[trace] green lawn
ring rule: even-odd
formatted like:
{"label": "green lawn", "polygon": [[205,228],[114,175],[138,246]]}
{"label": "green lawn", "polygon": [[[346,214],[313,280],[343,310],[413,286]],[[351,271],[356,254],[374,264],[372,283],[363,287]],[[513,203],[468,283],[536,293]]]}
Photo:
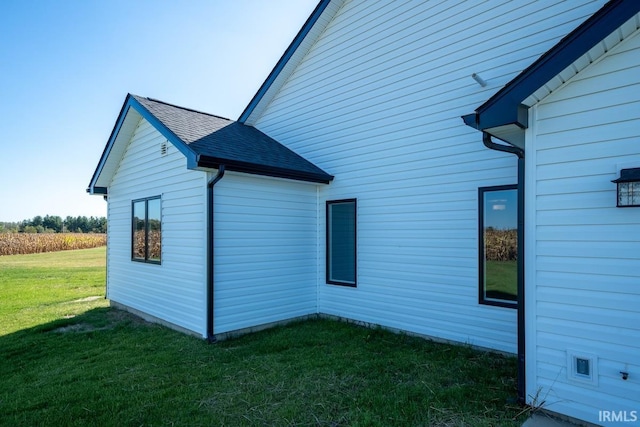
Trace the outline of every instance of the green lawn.
{"label": "green lawn", "polygon": [[[65,251],[37,254],[0,256],[0,336],[14,331],[83,313],[92,308],[105,307],[109,304],[104,300],[105,280],[105,266],[106,246],[93,249]],[[100,297],[93,300],[89,297]]]}
{"label": "green lawn", "polygon": [[107,308],[103,298],[87,302],[77,300],[103,294],[104,268],[104,248],[64,253],[0,257],[0,403],[0,425],[13,426],[52,425],[161,426],[167,425],[352,426],[520,426],[522,419],[514,419],[521,409],[514,405],[516,358],[475,351],[467,347],[438,344],[425,340],[328,320],[310,320],[214,344],[155,325],[149,324],[125,313]]}
{"label": "green lawn", "polygon": [[486,281],[486,293],[487,297],[495,299],[503,299],[511,301],[516,301],[517,297],[517,261],[492,261],[488,260],[485,265],[486,271],[485,275]]}

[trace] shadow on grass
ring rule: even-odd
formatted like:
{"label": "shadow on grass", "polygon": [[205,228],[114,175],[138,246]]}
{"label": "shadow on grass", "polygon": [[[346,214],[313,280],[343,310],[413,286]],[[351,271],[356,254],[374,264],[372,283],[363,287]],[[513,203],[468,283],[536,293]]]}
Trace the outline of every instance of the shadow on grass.
{"label": "shadow on grass", "polygon": [[70,319],[63,319],[0,337],[0,355],[3,371],[0,381],[0,425],[309,425],[330,426],[353,425],[516,426],[521,422],[513,419],[520,409],[510,403],[515,395],[515,359],[491,353],[477,352],[467,347],[437,344],[422,339],[325,320],[311,320],[250,335],[213,345],[157,325],[147,323],[125,312],[108,308],[97,308]]}
{"label": "shadow on grass", "polygon": [[101,420],[100,424],[119,424],[117,410],[129,408],[135,405],[126,389],[141,386],[136,376],[124,375],[129,371],[142,370],[145,363],[145,353],[163,340],[171,338],[169,332],[158,326],[148,324],[126,313],[108,308],[97,308],[68,319],[61,319],[19,331],[0,337],[0,357],[4,372],[0,380],[0,411],[3,415],[0,425],[86,425]]}

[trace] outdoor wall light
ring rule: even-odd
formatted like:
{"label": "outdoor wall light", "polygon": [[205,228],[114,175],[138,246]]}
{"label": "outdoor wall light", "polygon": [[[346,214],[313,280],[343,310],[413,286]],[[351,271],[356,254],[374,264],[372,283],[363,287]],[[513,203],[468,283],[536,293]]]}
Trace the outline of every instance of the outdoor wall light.
{"label": "outdoor wall light", "polygon": [[640,207],[640,168],[631,168],[629,169],[622,169],[620,172],[620,177],[612,182],[617,184],[617,207]]}

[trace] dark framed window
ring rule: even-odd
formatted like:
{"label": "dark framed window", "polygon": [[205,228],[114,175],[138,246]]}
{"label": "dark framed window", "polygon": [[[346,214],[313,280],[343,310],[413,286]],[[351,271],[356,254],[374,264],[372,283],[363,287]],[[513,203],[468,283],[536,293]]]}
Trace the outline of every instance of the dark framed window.
{"label": "dark framed window", "polygon": [[160,196],[150,197],[151,198],[140,199],[132,201],[132,260],[135,261],[159,264],[161,263],[161,246],[162,242],[161,229],[161,200]]}
{"label": "dark framed window", "polygon": [[357,252],[356,242],[357,240],[357,233],[356,220],[357,204],[356,199],[326,201],[326,282],[331,284],[355,287],[357,282],[356,278],[357,266],[356,256]]}
{"label": "dark framed window", "polygon": [[518,239],[517,206],[517,185],[479,187],[479,303],[512,308],[517,308]]}

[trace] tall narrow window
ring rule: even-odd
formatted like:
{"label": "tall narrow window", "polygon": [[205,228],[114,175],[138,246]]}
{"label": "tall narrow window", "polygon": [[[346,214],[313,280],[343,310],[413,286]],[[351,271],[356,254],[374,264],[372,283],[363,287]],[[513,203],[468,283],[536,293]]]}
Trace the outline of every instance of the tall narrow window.
{"label": "tall narrow window", "polygon": [[326,208],[326,279],[327,283],[332,284],[356,287],[356,199],[349,199],[347,200],[327,201]]}
{"label": "tall narrow window", "polygon": [[154,197],[132,201],[132,260],[137,261],[161,264],[161,198],[158,196]]}
{"label": "tall narrow window", "polygon": [[517,276],[518,266],[517,257],[518,249],[517,200],[517,185],[506,185],[508,186],[485,187],[479,189],[479,288],[479,303],[508,307],[517,307]]}

